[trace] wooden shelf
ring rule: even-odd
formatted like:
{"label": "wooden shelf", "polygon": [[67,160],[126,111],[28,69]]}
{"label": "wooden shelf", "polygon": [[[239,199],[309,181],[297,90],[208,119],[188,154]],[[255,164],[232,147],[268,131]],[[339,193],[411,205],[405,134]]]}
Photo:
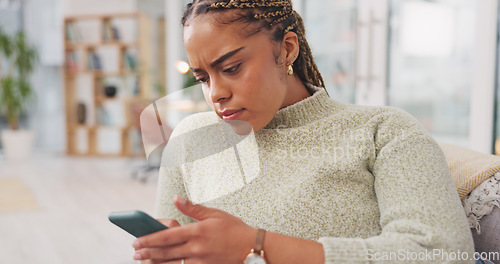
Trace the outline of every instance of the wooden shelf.
{"label": "wooden shelf", "polygon": [[[152,33],[150,19],[141,12],[110,14],[69,16],[64,19],[64,30],[65,36],[64,49],[66,58],[65,77],[65,91],[67,142],[67,153],[71,155],[107,157],[138,155],[134,152],[132,138],[141,135],[135,135],[138,125],[132,122],[137,119],[130,117],[131,112],[129,102],[135,99],[148,99],[153,86],[150,74],[152,70]],[[112,85],[116,86],[118,95],[112,98],[104,97],[103,88],[114,80]],[[77,105],[81,109],[84,104],[85,116],[85,124],[77,123]],[[120,24],[120,19],[132,19],[133,25],[126,21]],[[81,28],[82,22],[87,24],[87,28]],[[130,39],[130,36],[137,36],[137,39]],[[91,37],[85,40],[82,36]],[[90,24],[94,29],[88,29]],[[128,28],[123,27],[129,24]]]}
{"label": "wooden shelf", "polygon": [[138,71],[122,70],[118,72],[107,72],[96,70],[86,70],[68,71],[68,69],[65,73],[66,77],[73,78],[82,74],[93,75],[94,78],[102,78],[114,76],[139,75]]}
{"label": "wooden shelf", "polygon": [[92,127],[93,126],[83,124],[75,123],[68,123],[67,125],[69,129],[91,129]]}
{"label": "wooden shelf", "polygon": [[68,124],[68,128],[71,129],[80,129],[95,130],[100,128],[119,129],[126,130],[135,129],[135,126],[131,125],[122,126],[112,125],[103,125],[101,124],[89,125],[74,123],[70,124]]}
{"label": "wooden shelf", "polygon": [[93,14],[86,14],[69,16],[65,17],[64,21],[69,22],[81,20],[107,20],[117,18],[137,18],[142,15],[140,12],[132,12],[130,13],[120,13],[100,14],[99,15]]}
{"label": "wooden shelf", "polygon": [[138,47],[139,44],[136,42],[121,42],[118,40],[115,40],[111,41],[105,41],[98,43],[88,43],[70,42],[66,42],[65,45],[65,49],[66,51],[79,50],[79,49],[86,50],[94,50],[104,46],[116,46],[120,48],[134,48]]}

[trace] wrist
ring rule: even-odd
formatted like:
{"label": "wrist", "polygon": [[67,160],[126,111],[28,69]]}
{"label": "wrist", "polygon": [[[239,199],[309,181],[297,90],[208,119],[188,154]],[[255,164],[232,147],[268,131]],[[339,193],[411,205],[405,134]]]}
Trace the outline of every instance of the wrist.
{"label": "wrist", "polygon": [[264,251],[264,242],[266,231],[267,230],[261,229],[257,229],[255,233],[255,237],[253,246],[250,251],[246,256],[244,261],[242,262],[245,264],[267,264]]}
{"label": "wrist", "polygon": [[244,263],[244,261],[246,257],[252,249],[254,245],[257,231],[259,229],[248,226],[250,227],[243,233],[243,236],[239,235],[238,238],[242,242],[242,246],[240,251],[239,252],[240,257],[241,259],[240,263]]}
{"label": "wrist", "polygon": [[277,263],[300,264],[306,263],[311,264],[325,264],[325,259],[322,244],[316,241],[299,238],[267,231],[265,236],[264,247],[266,259],[267,263]]}

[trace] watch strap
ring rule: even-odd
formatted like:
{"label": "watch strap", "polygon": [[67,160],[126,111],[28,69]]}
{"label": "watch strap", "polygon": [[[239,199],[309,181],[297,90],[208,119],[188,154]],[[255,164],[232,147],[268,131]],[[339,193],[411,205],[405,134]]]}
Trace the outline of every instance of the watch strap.
{"label": "watch strap", "polygon": [[254,248],[254,251],[259,254],[263,250],[263,246],[266,230],[262,229],[258,229],[257,232]]}

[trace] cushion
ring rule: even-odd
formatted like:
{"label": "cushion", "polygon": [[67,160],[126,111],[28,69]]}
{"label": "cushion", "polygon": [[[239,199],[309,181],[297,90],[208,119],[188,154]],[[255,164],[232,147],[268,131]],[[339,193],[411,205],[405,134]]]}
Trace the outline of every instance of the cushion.
{"label": "cushion", "polygon": [[[485,154],[457,146],[439,142],[445,156],[460,197],[471,228],[476,252],[492,253],[496,253],[500,252],[500,156]],[[500,264],[500,259],[496,256],[489,256],[490,260],[496,264]]]}
{"label": "cushion", "polygon": [[460,198],[462,199],[480,184],[487,179],[493,176],[495,173],[500,172],[500,156],[482,153],[465,148],[441,142],[439,144],[444,153]]}

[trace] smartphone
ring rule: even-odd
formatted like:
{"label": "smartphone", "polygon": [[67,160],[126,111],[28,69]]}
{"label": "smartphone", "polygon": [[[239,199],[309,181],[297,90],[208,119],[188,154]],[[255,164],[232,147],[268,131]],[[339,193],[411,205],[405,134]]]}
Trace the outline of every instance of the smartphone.
{"label": "smartphone", "polygon": [[137,210],[132,210],[130,211],[125,211],[111,212],[108,217],[111,222],[123,229],[132,235],[136,237],[140,237],[146,235],[169,228],[152,217],[145,213],[141,211]]}

